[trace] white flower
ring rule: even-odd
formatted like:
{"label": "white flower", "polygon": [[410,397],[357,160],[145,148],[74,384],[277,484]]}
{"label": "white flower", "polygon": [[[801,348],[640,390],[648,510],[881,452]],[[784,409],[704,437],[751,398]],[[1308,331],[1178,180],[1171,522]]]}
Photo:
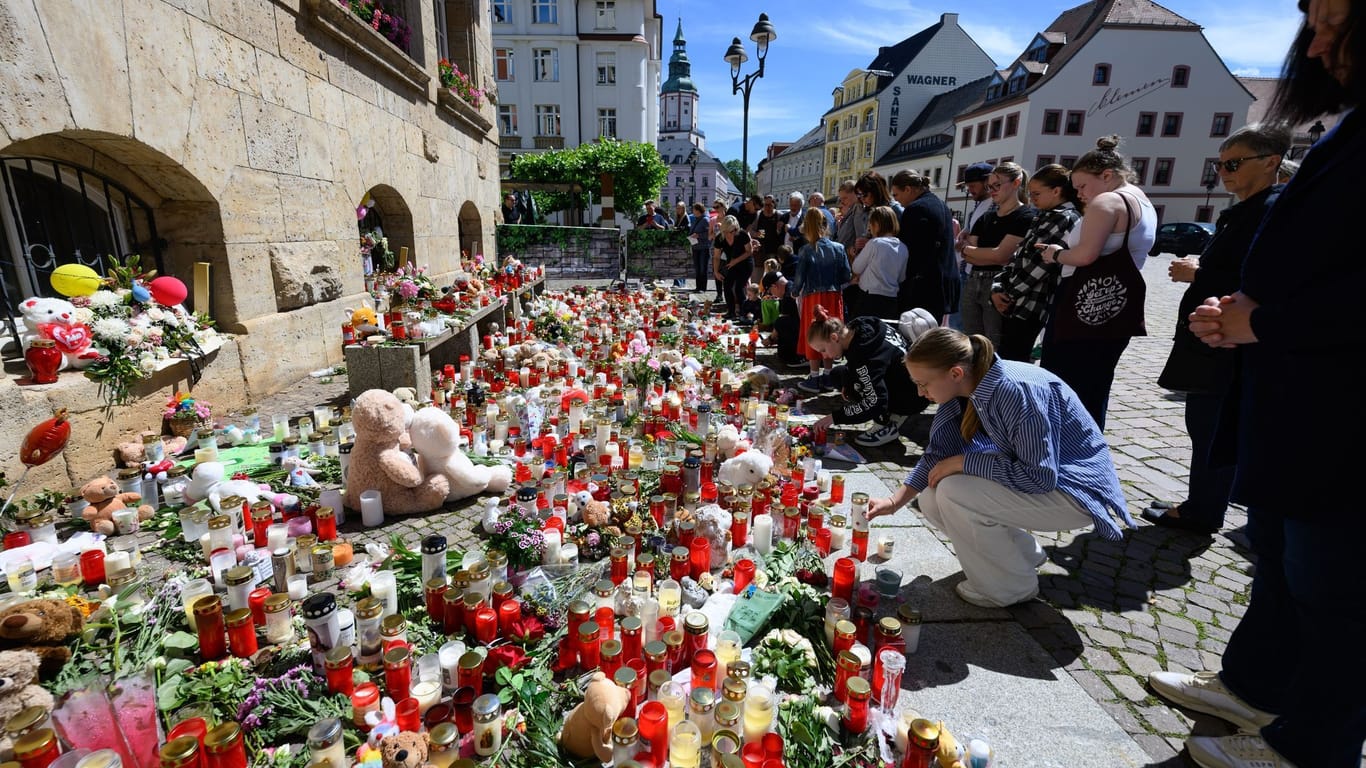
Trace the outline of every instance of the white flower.
{"label": "white flower", "polygon": [[139,329],[134,328],[129,331],[126,339],[126,343],[131,346],[138,346],[143,340],[143,332]]}
{"label": "white flower", "polygon": [[143,356],[139,361],[139,369],[145,374],[149,375],[155,372],[157,366],[157,362],[154,356]]}
{"label": "white flower", "polygon": [[106,290],[99,290],[90,296],[90,307],[94,309],[105,309],[114,307],[123,302],[121,298],[114,292]]}
{"label": "white flower", "polygon": [[78,307],[73,315],[73,324],[84,324],[88,325],[93,319],[94,315],[93,311],[88,307]]}
{"label": "white flower", "polygon": [[166,314],[160,307],[153,306],[147,309],[145,313],[148,319],[154,322],[161,322]]}
{"label": "white flower", "polygon": [[110,342],[123,342],[130,333],[130,328],[124,321],[113,318],[104,318],[96,321],[92,328],[93,335],[99,339]]}

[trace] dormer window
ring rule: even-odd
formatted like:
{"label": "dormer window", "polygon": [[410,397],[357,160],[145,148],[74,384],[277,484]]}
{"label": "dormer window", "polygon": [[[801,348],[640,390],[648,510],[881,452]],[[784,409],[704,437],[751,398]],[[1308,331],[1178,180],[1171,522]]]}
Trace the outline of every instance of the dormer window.
{"label": "dormer window", "polygon": [[1092,85],[1097,85],[1108,86],[1110,81],[1111,68],[1109,64],[1102,63],[1094,66]]}

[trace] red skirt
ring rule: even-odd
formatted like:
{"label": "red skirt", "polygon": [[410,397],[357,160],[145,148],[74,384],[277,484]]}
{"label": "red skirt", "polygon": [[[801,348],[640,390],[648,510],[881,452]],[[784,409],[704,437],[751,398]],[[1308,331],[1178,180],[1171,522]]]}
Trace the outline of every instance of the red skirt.
{"label": "red skirt", "polygon": [[815,307],[819,305],[825,308],[830,317],[843,319],[843,301],[842,294],[838,291],[831,291],[811,294],[800,297],[800,324],[797,342],[797,350],[799,355],[813,361],[818,361],[823,358],[819,353],[809,347],[807,343],[807,332],[815,318]]}

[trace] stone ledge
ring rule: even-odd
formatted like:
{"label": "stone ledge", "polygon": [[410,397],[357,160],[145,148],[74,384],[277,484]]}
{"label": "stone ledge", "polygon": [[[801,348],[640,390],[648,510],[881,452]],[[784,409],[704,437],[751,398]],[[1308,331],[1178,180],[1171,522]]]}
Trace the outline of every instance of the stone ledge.
{"label": "stone ledge", "polygon": [[334,0],[304,0],[315,24],[352,50],[360,54],[381,68],[409,84],[417,91],[425,92],[431,77],[415,60]]}
{"label": "stone ledge", "polygon": [[440,111],[449,116],[455,118],[454,122],[461,130],[477,139],[486,138],[493,127],[493,123],[487,119],[476,109],[464,101],[461,97],[444,87],[439,87],[437,92]]}

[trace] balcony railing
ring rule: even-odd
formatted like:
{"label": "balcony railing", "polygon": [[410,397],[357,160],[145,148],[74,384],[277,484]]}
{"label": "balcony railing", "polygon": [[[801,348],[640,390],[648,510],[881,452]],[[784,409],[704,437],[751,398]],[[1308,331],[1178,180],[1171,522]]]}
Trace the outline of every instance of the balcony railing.
{"label": "balcony railing", "polygon": [[561,136],[538,136],[534,136],[534,147],[537,149],[563,149],[564,145],[564,138]]}
{"label": "balcony railing", "polygon": [[507,150],[516,150],[521,149],[523,145],[521,135],[500,135],[500,148]]}

